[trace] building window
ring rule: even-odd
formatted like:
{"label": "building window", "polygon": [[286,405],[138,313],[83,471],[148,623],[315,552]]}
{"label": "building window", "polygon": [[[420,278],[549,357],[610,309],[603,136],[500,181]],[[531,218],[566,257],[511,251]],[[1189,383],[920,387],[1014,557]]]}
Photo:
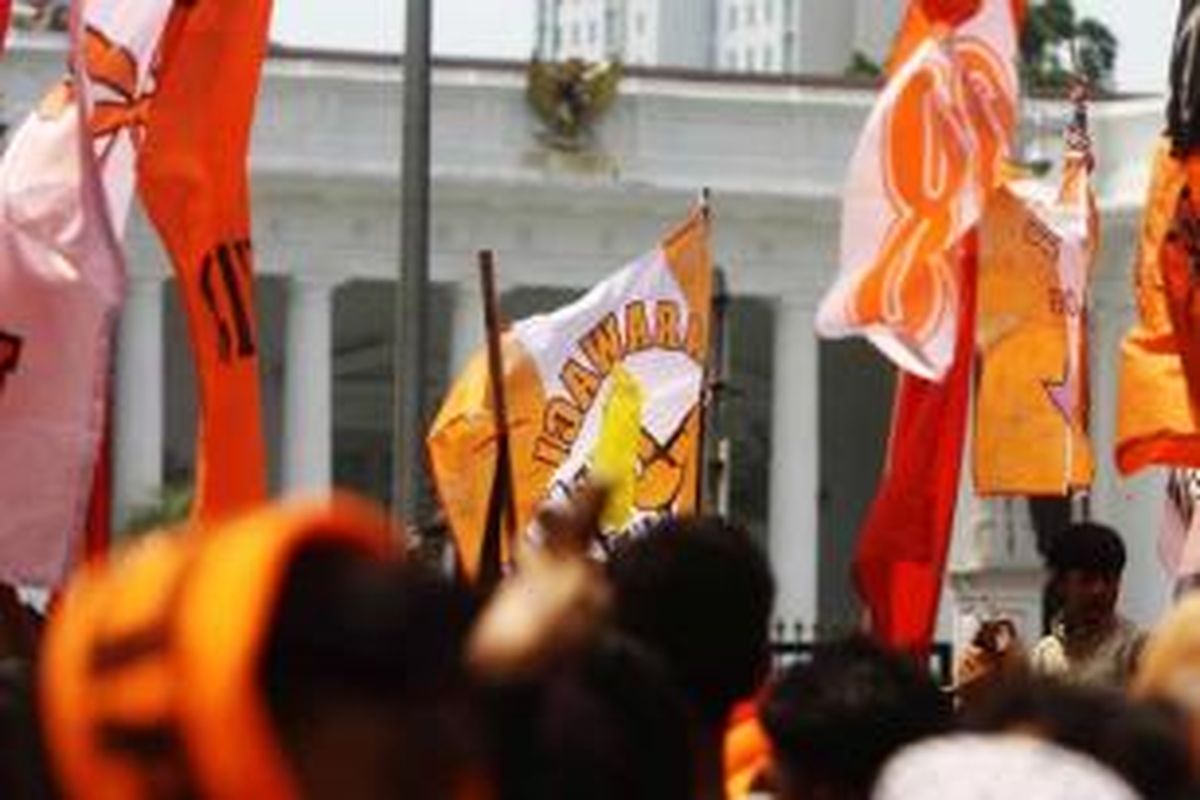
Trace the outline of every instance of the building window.
{"label": "building window", "polygon": [[737,68],[737,54],[735,50],[729,49],[726,53],[725,62],[725,66],[728,70],[735,71]]}
{"label": "building window", "polygon": [[756,66],[755,59],[755,53],[753,48],[747,48],[745,52],[745,69],[749,72],[753,72]]}
{"label": "building window", "polygon": [[736,5],[730,5],[728,16],[728,30],[733,31],[737,29],[738,19],[738,9]]}
{"label": "building window", "polygon": [[764,71],[771,72],[775,69],[773,48],[769,45],[764,47],[763,54],[763,61],[762,66]]}
{"label": "building window", "polygon": [[590,21],[588,24],[588,45],[595,45],[597,38],[597,25],[595,21]]}
{"label": "building window", "polygon": [[775,0],[764,0],[763,7],[763,16],[765,24],[771,24],[773,20],[773,9]]}
{"label": "building window", "polygon": [[783,0],[783,13],[784,21],[790,23],[793,17],[793,0]]}
{"label": "building window", "polygon": [[794,58],[795,58],[794,51],[795,46],[793,32],[789,31],[784,34],[782,60],[782,70],[786,72],[795,69]]}
{"label": "building window", "polygon": [[756,24],[756,8],[755,4],[756,0],[751,0],[746,9],[746,22],[747,26],[752,26]]}
{"label": "building window", "polygon": [[580,27],[578,23],[573,23],[571,27],[571,44],[574,46],[578,46],[581,40],[580,35]]}
{"label": "building window", "polygon": [[640,36],[645,34],[645,13],[639,11],[635,17],[635,31]]}

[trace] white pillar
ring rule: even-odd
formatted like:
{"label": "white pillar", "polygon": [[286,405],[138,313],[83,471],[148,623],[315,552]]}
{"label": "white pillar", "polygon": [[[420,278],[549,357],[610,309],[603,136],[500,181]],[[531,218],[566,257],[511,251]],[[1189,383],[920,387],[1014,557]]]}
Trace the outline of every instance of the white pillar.
{"label": "white pillar", "polygon": [[1115,264],[1103,265],[1114,269],[1123,266],[1119,282],[1116,277],[1096,282],[1094,311],[1091,315],[1092,393],[1092,434],[1095,451],[1096,471],[1091,507],[1093,519],[1116,527],[1125,542],[1128,558],[1122,582],[1121,611],[1140,624],[1153,625],[1169,602],[1172,582],[1166,575],[1157,557],[1157,545],[1165,499],[1165,470],[1157,467],[1146,468],[1133,476],[1122,478],[1117,471],[1114,457],[1121,339],[1135,317],[1127,279],[1131,256]]}
{"label": "white pillar", "polygon": [[332,301],[335,282],[321,278],[294,275],[288,285],[284,393],[284,418],[282,452],[282,483],[284,493],[328,490],[332,482]]}
{"label": "white pillar", "polygon": [[477,279],[469,279],[455,285],[453,301],[452,324],[450,335],[450,379],[452,380],[460,374],[474,354],[483,348],[485,336],[482,300],[482,295]]}
{"label": "white pillar", "polygon": [[162,481],[164,411],[163,388],[163,335],[162,280],[160,276],[130,275],[119,325],[113,434],[114,524],[118,531],[127,522],[132,512],[156,501]]}
{"label": "white pillar", "polygon": [[777,583],[776,617],[789,622],[801,622],[809,631],[817,621],[818,597],[818,507],[819,455],[818,344],[813,325],[815,307],[802,299],[787,297],[776,305],[773,384],[771,462],[769,494],[769,552]]}

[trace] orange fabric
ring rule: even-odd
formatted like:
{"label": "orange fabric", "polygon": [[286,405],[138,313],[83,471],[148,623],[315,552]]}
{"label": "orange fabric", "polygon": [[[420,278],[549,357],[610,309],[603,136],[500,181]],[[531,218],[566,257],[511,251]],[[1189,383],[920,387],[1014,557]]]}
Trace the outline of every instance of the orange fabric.
{"label": "orange fabric", "polygon": [[1171,155],[1169,141],[1161,140],[1155,153],[1149,191],[1143,218],[1134,278],[1138,318],[1121,343],[1116,458],[1120,471],[1126,475],[1152,464],[1200,467],[1200,434],[1192,408],[1169,309],[1161,264],[1162,246],[1173,219],[1179,195],[1187,179],[1183,164]]}
{"label": "orange fabric", "polygon": [[735,710],[725,736],[724,749],[724,772],[726,780],[726,796],[732,800],[747,797],[756,779],[769,768],[771,757],[770,743],[757,717],[757,707],[752,703],[745,703]]}
{"label": "orange fabric", "polygon": [[1200,408],[1200,295],[1198,291],[1196,271],[1197,255],[1200,251],[1200,206],[1197,201],[1200,191],[1200,156],[1189,155],[1184,163],[1185,181],[1176,198],[1171,222],[1160,249],[1159,258],[1168,311],[1180,356],[1193,412]]}
{"label": "orange fabric", "polygon": [[[436,491],[455,537],[461,563],[469,579],[474,580],[479,570],[491,487],[496,475],[496,447],[494,419],[486,353],[478,353],[451,389],[435,420],[427,442]],[[502,338],[513,485],[516,494],[517,530],[525,529],[553,474],[552,466],[533,456],[547,401],[535,366],[510,332]],[[510,559],[507,549],[512,532],[504,531],[502,561]]]}
{"label": "orange fabric", "polygon": [[[909,5],[905,17],[893,42],[893,46],[885,67],[885,72],[891,76],[921,43],[929,37],[935,25],[953,27],[966,21],[978,10],[981,0],[912,0]],[[1012,13],[1019,31],[1023,23],[1026,5],[1026,0],[1011,0]]]}
{"label": "orange fabric", "polygon": [[[1029,198],[1031,184],[1012,184],[994,195],[981,224],[977,335],[980,359],[975,412],[974,467],[976,490],[982,494],[1059,495],[1090,486],[1095,465],[1088,436],[1084,326],[1087,278],[1093,263],[1094,222],[1076,230],[1055,228],[1045,221],[1050,208]],[[1085,197],[1079,211],[1093,218]],[[1076,340],[1072,346],[1068,325],[1075,325]],[[1063,270],[1072,274],[1065,284]],[[1089,240],[1068,239],[1076,234]]]}
{"label": "orange fabric", "polygon": [[139,188],[149,215],[164,240],[179,282],[200,384],[200,413],[194,517],[203,522],[255,504],[265,497],[265,454],[260,418],[258,346],[253,296],[253,256],[246,161],[252,120],[271,9],[270,0],[239,0],[235,2],[176,3],[164,37],[157,89],[149,111],[146,141],[139,164]]}
{"label": "orange fabric", "polygon": [[[953,361],[962,277],[948,254],[978,221],[988,198],[1000,185],[1015,120],[1018,83],[1013,60],[1017,49],[1016,27],[1007,0],[984,0],[952,29],[942,22],[907,28],[896,47],[906,56],[892,64],[893,71],[864,126],[849,165],[843,199],[838,276],[818,307],[816,327],[822,337],[865,336],[900,368],[927,380],[942,381]],[[917,22],[925,19],[924,12],[915,12]]]}
{"label": "orange fabric", "polygon": [[327,542],[381,557],[388,551],[391,527],[382,513],[351,499],[339,498],[325,504],[266,508],[233,520],[209,536],[162,533],[145,538],[104,565],[88,564],[72,581],[48,625],[40,668],[41,714],[55,768],[66,797],[117,799],[193,796],[216,799],[297,797],[296,787],[273,732],[259,687],[259,663],[274,607],[289,562],[302,547]]}

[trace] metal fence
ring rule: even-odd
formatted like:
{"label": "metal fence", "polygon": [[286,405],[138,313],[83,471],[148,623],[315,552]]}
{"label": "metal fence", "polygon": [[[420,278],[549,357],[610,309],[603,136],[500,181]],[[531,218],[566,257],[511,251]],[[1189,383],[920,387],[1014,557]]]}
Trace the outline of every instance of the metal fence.
{"label": "metal fence", "polygon": [[[771,644],[772,664],[774,671],[779,672],[796,663],[802,663],[811,660],[813,654],[820,646],[850,633],[850,631],[834,631],[826,632],[819,629],[814,630],[799,623],[776,622],[773,626]],[[950,687],[953,680],[953,648],[949,642],[933,642],[929,657],[929,667],[931,675],[939,687]]]}

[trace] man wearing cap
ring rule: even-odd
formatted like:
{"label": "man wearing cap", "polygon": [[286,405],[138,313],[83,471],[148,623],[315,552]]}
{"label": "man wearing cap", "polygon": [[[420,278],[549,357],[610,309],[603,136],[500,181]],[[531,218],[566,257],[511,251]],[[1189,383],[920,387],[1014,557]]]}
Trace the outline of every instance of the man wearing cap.
{"label": "man wearing cap", "polygon": [[1121,577],[1126,561],[1125,548],[1117,532],[1108,526],[1089,522],[1070,525],[1052,542],[1047,558],[1051,573],[1052,587],[1062,602],[1061,611],[1051,626],[1051,632],[1037,643],[1030,654],[1030,668],[1036,674],[1076,684],[1123,690],[1134,671],[1145,639],[1145,632],[1116,612]]}

